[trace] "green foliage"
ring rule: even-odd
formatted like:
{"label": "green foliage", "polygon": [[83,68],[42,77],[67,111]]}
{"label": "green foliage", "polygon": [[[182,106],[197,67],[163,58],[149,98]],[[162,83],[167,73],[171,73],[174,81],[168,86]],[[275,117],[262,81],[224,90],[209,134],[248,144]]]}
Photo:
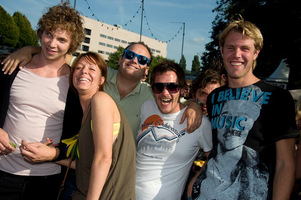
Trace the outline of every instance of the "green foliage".
{"label": "green foliage", "polygon": [[193,60],[192,63],[191,73],[194,74],[198,74],[200,71],[200,63],[199,56],[197,55],[195,55]]}
{"label": "green foliage", "polygon": [[124,49],[123,47],[119,46],[115,52],[109,55],[108,60],[106,62],[107,66],[117,70],[118,68],[119,57],[120,58],[122,56]]}
{"label": "green foliage", "polygon": [[29,21],[26,17],[27,16],[23,15],[19,12],[15,12],[13,15],[13,18],[15,22],[19,29],[20,34],[19,39],[16,46],[18,48],[20,48],[24,46],[33,45],[38,45],[38,42],[37,37],[35,31],[32,30],[31,25]]}
{"label": "green foliage", "polygon": [[0,45],[3,45],[11,47],[15,47],[18,41],[19,37],[19,30],[12,17],[0,6]]}
{"label": "green foliage", "polygon": [[186,73],[186,60],[184,55],[181,56],[183,57],[181,57],[179,65],[183,68]]}
{"label": "green foliage", "polygon": [[163,57],[158,55],[158,56],[152,58],[152,61],[150,66],[149,67],[148,76],[147,78],[147,82],[149,82],[150,76],[153,69],[153,68],[161,62],[165,60],[170,60],[168,59]]}
{"label": "green foliage", "polygon": [[151,65],[149,67],[149,74],[150,74],[154,67],[160,63],[161,62],[165,60],[169,60],[168,59],[161,56],[155,56],[157,57],[153,57],[152,60]]}

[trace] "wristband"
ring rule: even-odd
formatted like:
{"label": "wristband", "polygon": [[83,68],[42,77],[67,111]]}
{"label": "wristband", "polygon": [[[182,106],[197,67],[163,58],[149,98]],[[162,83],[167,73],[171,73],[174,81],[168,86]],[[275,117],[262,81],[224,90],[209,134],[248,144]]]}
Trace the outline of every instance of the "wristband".
{"label": "wristband", "polygon": [[193,100],[201,106],[201,107],[205,105],[198,99],[196,98]]}

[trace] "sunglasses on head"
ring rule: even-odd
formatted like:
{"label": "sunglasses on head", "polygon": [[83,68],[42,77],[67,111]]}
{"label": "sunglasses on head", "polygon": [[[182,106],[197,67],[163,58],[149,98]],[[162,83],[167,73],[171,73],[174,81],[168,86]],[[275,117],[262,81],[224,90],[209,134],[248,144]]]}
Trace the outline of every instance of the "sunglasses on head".
{"label": "sunglasses on head", "polygon": [[149,63],[150,59],[142,55],[137,54],[134,52],[127,49],[125,49],[124,52],[123,57],[129,60],[133,60],[136,56],[138,61],[138,62],[140,65],[144,65]]}
{"label": "sunglasses on head", "polygon": [[153,84],[152,85],[152,89],[153,93],[158,94],[160,94],[164,89],[165,88],[171,93],[177,93],[179,91],[180,87],[177,83],[155,83]]}

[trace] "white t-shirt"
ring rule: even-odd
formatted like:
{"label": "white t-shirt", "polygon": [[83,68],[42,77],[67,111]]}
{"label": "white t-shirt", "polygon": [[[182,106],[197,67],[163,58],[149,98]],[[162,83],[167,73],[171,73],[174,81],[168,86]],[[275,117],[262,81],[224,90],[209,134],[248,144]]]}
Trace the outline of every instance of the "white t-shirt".
{"label": "white t-shirt", "polygon": [[195,158],[200,148],[201,148],[206,152],[210,151],[212,147],[212,136],[211,125],[208,118],[204,116],[203,117],[201,126],[194,132],[188,134],[186,131],[187,124],[186,120],[181,125],[179,122],[185,109],[173,114],[162,114],[158,108],[154,100],[149,100],[144,103],[141,110],[141,122],[137,138],[136,171],[136,200],[163,199],[161,200],[171,199],[176,200],[181,198],[190,169]]}
{"label": "white t-shirt", "polygon": [[[54,145],[59,143],[62,131],[64,112],[69,84],[69,75],[52,78],[45,78],[37,75],[25,68],[20,70],[15,78],[11,88],[9,106],[3,129],[8,133],[11,142],[18,145],[22,140],[26,140],[28,142],[44,142],[48,136],[52,140]],[[0,170],[13,174],[27,176],[42,176],[60,173],[60,166],[50,162],[36,164],[32,164],[24,160],[20,152],[18,146],[15,151],[5,156],[0,156]]]}

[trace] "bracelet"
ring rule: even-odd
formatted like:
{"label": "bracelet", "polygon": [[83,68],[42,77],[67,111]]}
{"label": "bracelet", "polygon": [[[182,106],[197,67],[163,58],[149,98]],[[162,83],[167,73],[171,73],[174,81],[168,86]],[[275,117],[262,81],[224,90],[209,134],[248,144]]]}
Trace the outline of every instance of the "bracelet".
{"label": "bracelet", "polygon": [[194,99],[192,99],[190,103],[193,102],[195,102],[201,106],[201,107],[205,105],[198,99],[196,98]]}

